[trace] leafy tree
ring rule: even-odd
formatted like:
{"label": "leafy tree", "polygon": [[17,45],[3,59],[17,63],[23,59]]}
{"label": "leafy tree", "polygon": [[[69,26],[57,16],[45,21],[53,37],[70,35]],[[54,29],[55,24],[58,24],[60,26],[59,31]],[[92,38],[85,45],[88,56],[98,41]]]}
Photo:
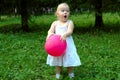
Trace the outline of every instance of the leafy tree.
{"label": "leafy tree", "polygon": [[119,9],[120,11],[120,0],[75,0],[77,1],[69,0],[0,0],[0,15],[5,14],[15,14],[15,7],[17,10],[17,14],[20,14],[21,16],[22,29],[25,31],[28,31],[29,30],[28,21],[31,14],[37,15],[44,14],[45,14],[45,11],[46,13],[48,9],[52,8],[52,9],[56,8],[58,4],[62,2],[66,2],[70,5],[71,11],[75,12],[76,10],[80,10],[77,12],[82,12],[82,9],[88,8],[88,10],[94,10],[95,12],[95,27],[99,27],[98,28],[103,26],[102,13],[105,12],[109,11],[114,12],[118,11]]}

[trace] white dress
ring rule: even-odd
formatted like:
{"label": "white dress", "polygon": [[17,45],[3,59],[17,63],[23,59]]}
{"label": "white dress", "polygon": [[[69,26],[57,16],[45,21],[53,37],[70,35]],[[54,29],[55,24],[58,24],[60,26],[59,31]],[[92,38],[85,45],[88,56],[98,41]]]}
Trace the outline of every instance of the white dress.
{"label": "white dress", "polygon": [[[66,42],[67,42],[67,46],[65,54],[59,57],[55,57],[50,55],[48,55],[47,60],[47,62],[45,62],[51,66],[59,66],[68,67],[77,66],[81,65],[81,62],[79,57],[77,53],[76,47],[73,40],[72,36],[68,36],[70,37],[67,37]],[[67,26],[63,25],[63,26],[58,25],[58,21],[57,20],[57,25],[55,29],[55,34],[64,34],[67,30]],[[67,24],[69,22],[68,20]]]}

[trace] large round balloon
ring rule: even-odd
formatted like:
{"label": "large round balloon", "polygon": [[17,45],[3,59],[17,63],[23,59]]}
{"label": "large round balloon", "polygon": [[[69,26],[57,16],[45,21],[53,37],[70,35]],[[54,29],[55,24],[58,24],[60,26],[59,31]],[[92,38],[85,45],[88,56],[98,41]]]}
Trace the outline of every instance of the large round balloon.
{"label": "large round balloon", "polygon": [[54,35],[51,35],[48,39],[45,44],[45,49],[47,53],[53,56],[57,57],[63,55],[65,52],[67,45],[66,41],[64,41],[60,40],[60,35],[52,34]]}

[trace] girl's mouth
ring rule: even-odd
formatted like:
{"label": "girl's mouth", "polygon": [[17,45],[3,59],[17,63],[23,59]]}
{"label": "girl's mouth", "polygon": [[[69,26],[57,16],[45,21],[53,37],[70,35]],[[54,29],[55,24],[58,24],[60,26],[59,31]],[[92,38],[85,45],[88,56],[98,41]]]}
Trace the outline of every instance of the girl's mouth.
{"label": "girl's mouth", "polygon": [[67,18],[66,14],[64,17],[65,18]]}

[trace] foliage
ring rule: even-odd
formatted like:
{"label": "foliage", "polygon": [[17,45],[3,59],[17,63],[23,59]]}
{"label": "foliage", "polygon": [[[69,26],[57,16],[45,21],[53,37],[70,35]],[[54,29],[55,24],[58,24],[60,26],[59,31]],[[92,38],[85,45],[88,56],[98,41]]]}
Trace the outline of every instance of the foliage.
{"label": "foliage", "polygon": [[[62,2],[67,2],[70,6],[71,9],[74,13],[77,9],[78,14],[80,12],[86,11],[88,10],[93,11],[95,7],[94,5],[95,5],[97,0],[75,0],[77,1],[69,0],[29,0],[25,3],[28,4],[28,11],[32,14],[37,14],[35,15],[41,14],[45,14],[47,13],[48,15],[47,10],[47,9],[52,8],[53,8],[52,12],[53,10],[54,12],[54,7],[55,9],[57,5]],[[0,3],[0,10],[1,10],[0,14],[16,14],[15,11],[16,8],[17,10],[17,14],[20,14],[20,1],[22,0],[9,0],[11,1],[7,0],[1,0]],[[107,11],[105,12],[110,11],[115,12],[120,10],[120,1],[118,0],[102,0],[102,5],[103,3],[102,7],[103,11]],[[45,11],[47,12],[44,12]]]}
{"label": "foliage", "polygon": [[[71,10],[72,11],[79,13],[83,12],[84,10],[89,12],[93,12],[94,9],[95,15],[95,26],[93,27],[99,28],[103,27],[104,23],[103,25],[102,14],[102,13],[104,9],[106,9],[108,8],[104,8],[103,10],[103,5],[105,5],[106,1],[108,5],[107,7],[111,9],[111,8],[111,7],[115,7],[113,8],[113,12],[115,12],[120,9],[119,4],[119,0],[109,1],[107,0],[103,2],[102,0],[81,0],[77,1],[69,0],[50,0],[52,1],[44,0],[18,0],[19,1],[14,0],[10,1],[6,0],[4,0],[0,2],[0,8],[1,12],[0,14],[13,14],[15,15],[20,14],[21,16],[22,29],[25,31],[29,31],[28,20],[31,14],[35,15],[46,14],[53,12],[57,5],[62,2],[66,2],[69,3]],[[109,10],[105,10],[107,11]],[[34,5],[35,4],[37,5]],[[115,5],[112,5],[113,4]]]}

